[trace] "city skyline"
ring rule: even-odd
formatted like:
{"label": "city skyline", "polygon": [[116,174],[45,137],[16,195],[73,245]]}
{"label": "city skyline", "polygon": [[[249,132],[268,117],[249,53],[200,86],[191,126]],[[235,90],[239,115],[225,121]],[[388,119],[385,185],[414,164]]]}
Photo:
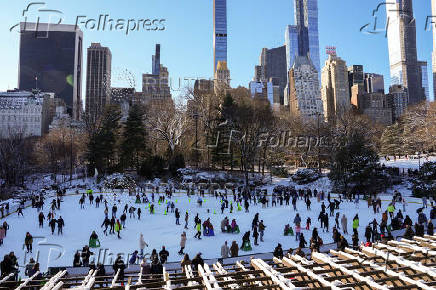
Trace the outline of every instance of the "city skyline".
{"label": "city skyline", "polygon": [[[167,31],[146,34],[142,32],[126,36],[116,32],[100,32],[83,29],[84,37],[84,46],[88,47],[91,42],[100,42],[112,49],[114,57],[114,68],[122,68],[129,69],[136,77],[136,89],[140,90],[140,76],[150,68],[148,57],[152,54],[155,43],[161,43],[164,47],[164,61],[172,73],[171,81],[173,89],[178,89],[180,79],[189,78],[212,78],[207,62],[213,63],[210,50],[203,50],[202,47],[212,47],[209,29],[208,36],[203,33],[199,33],[196,41],[191,45],[189,41],[198,34],[186,35],[183,44],[188,47],[182,49],[184,57],[180,57],[180,47],[174,48],[168,40],[169,34],[174,38],[174,30],[169,20],[168,24]],[[326,58],[322,48],[328,44],[336,45],[347,64],[363,64],[367,71],[384,75],[385,79],[389,79],[389,66],[387,40],[382,34],[368,34],[359,32],[360,27],[369,22],[373,23],[372,11],[377,5],[378,1],[363,4],[356,1],[351,1],[355,5],[366,8],[359,11],[349,10],[354,16],[358,15],[357,20],[349,23],[352,28],[343,27],[343,31],[337,30],[342,22],[335,18],[333,9],[326,9],[326,5],[321,0],[319,4],[320,56],[322,63]],[[273,19],[260,31],[269,31],[270,35],[262,34],[262,37],[252,38],[247,44],[247,37],[252,35],[254,31],[259,30],[259,26],[255,24],[249,29],[241,24],[242,20],[235,16],[241,11],[242,4],[228,2],[228,12],[229,32],[232,36],[228,42],[230,68],[232,72],[232,87],[241,85],[246,87],[252,76],[252,67],[257,64],[258,54],[262,47],[272,48],[284,45],[283,35],[285,27],[293,23],[293,0],[277,2],[270,10],[253,7],[250,11],[253,15],[257,15],[261,9],[266,20],[272,14],[277,14],[277,19]],[[431,65],[432,33],[424,30],[427,15],[431,13],[430,2],[426,3],[414,1],[414,10],[417,21],[417,41],[418,59],[427,61]],[[13,74],[17,66],[13,62],[2,58],[8,70],[8,74],[2,73],[0,80],[0,87],[3,90],[15,88],[14,82],[8,75]],[[205,27],[194,26],[196,30],[202,32],[212,27],[214,22],[210,20],[212,13],[212,3],[202,3],[195,11],[206,9],[203,13],[210,17],[199,17]],[[74,7],[64,8],[65,23],[72,23],[76,14],[80,15],[80,10]],[[6,17],[11,24],[20,20],[20,10],[24,9],[17,4],[13,4],[12,8],[18,13],[13,17],[12,13]],[[344,42],[345,34],[354,40],[365,39],[361,46],[350,50],[351,43]],[[18,53],[14,51],[15,43],[8,41],[7,48],[1,49],[13,59]],[[156,16],[165,16],[162,9],[156,1],[150,1],[150,12],[155,8]],[[4,28],[0,33],[8,39],[17,39],[17,35]],[[121,36],[128,43],[134,43],[127,47],[117,43]],[[247,47],[242,54],[240,47],[242,42],[246,42]],[[56,8],[56,4],[52,1],[47,1],[50,8]],[[137,39],[144,36],[148,39],[147,44]],[[343,2],[342,7],[349,9],[352,5]],[[241,37],[241,30],[246,30],[248,35]],[[95,11],[92,7],[86,11],[93,15]],[[370,52],[370,47],[376,47],[376,54]],[[379,18],[385,17],[383,11],[377,14]],[[188,48],[194,51],[184,56]],[[115,79],[112,86],[119,86]],[[344,20],[350,20],[349,16],[344,16]],[[188,28],[192,28],[192,24],[187,23]],[[259,4],[266,4],[261,1],[255,1]],[[173,41],[181,39],[177,36]],[[340,2],[332,0],[333,4]],[[192,7],[187,2],[185,6]],[[199,57],[192,57],[191,53]],[[248,20],[249,16],[242,19]],[[390,82],[386,82],[386,88]],[[127,10],[123,8],[121,12]],[[330,41],[325,40],[330,37]],[[197,59],[202,61],[192,61]],[[281,7],[285,9],[276,9]]]}

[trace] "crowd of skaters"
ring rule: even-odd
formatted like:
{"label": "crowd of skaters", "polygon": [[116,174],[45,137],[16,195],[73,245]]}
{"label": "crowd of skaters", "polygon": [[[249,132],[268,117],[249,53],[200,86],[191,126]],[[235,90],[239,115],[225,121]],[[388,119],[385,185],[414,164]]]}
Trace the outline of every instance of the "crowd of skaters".
{"label": "crowd of skaters", "polygon": [[[235,187],[229,190],[219,191],[209,187],[208,194],[220,200],[222,215],[227,209],[230,214],[235,210],[241,211],[243,206],[245,213],[250,214],[250,206],[259,203],[264,207],[291,206],[294,211],[298,211],[297,200],[303,200],[307,211],[311,210],[312,198],[316,198],[322,209],[317,217],[323,232],[329,232],[329,218],[335,218],[332,230],[332,240],[341,250],[348,246],[348,242],[345,237],[348,233],[348,219],[345,213],[340,216],[340,204],[346,201],[358,204],[360,199],[359,194],[339,194],[335,199],[321,191],[306,189],[297,190],[292,187],[276,186],[269,198],[266,190]],[[406,228],[405,236],[424,235],[424,225],[430,235],[434,232],[431,219],[436,218],[436,209],[431,201],[430,220],[426,218],[423,209],[428,207],[427,199],[423,197],[423,207],[414,228],[408,215],[404,218],[403,214],[406,210],[406,202],[399,193],[395,192],[392,201],[382,215],[382,220],[378,223],[375,218],[365,229],[366,243],[374,242],[378,240],[392,238],[391,231],[400,228]],[[88,190],[79,200],[80,209],[85,209],[86,200],[98,209],[103,204],[105,217],[101,226],[105,235],[115,234],[121,240],[121,230],[126,227],[127,215],[131,219],[141,219],[142,210],[140,206],[136,207],[126,204],[122,207],[119,200],[113,204],[109,211],[108,200],[101,194],[95,198],[92,190]],[[254,238],[254,247],[263,241],[266,225],[256,212],[249,231],[245,231],[240,246],[234,239],[229,247],[227,241],[221,246],[221,258],[235,257],[239,255],[239,250],[251,249],[250,237]],[[56,211],[60,209],[61,201],[61,195],[51,201],[48,214],[44,216],[44,196],[40,195],[32,199],[32,206],[36,207],[38,212],[39,226],[44,228],[44,221],[47,220],[53,235],[57,226],[59,236],[65,224],[61,216],[56,218]],[[176,225],[180,225],[181,212],[171,200],[175,188],[169,187],[164,188],[165,195],[160,195],[158,186],[151,191],[151,204],[146,193],[136,195],[136,203],[149,203],[149,213],[154,215],[154,206],[155,196],[158,196],[158,202],[163,203],[167,200],[165,215],[170,213],[174,214]],[[135,250],[129,262],[134,263],[140,262],[142,267],[149,263],[151,273],[158,271],[167,260],[169,254],[164,246],[159,253],[154,249],[150,257],[144,257],[145,240],[141,233],[139,246],[140,252]],[[308,244],[302,232],[303,221],[297,212],[293,221],[295,231],[295,238],[299,245],[294,253],[304,255],[303,248],[310,247],[311,251],[319,251],[324,242],[318,234],[318,227],[313,228],[311,237]],[[215,230],[209,218],[202,222],[197,214],[194,219],[193,225],[196,230],[195,238],[201,239],[201,235],[208,235]],[[96,267],[88,262],[92,253],[88,245],[74,255],[73,266]],[[230,221],[226,216],[221,223],[221,232],[226,233],[239,233],[239,228],[235,218]],[[359,223],[359,218],[357,213],[352,220],[352,247],[356,249],[360,246],[358,233]],[[190,256],[184,252],[187,240],[187,233],[183,231],[180,238],[180,250],[178,254],[183,256],[182,264],[187,264]],[[372,207],[374,213],[379,213],[381,209],[381,199],[374,194],[367,198],[368,208]],[[204,197],[206,190],[193,186],[187,188],[187,196],[198,195],[199,206],[202,206],[201,197]],[[32,253],[33,236],[27,232],[25,239],[26,252]],[[278,257],[283,254],[282,244],[278,244],[274,251],[274,255]],[[188,230],[189,218],[189,213],[185,211],[184,228]],[[309,216],[303,229],[311,230],[312,220]],[[0,239],[4,229],[4,237],[9,226],[4,224],[0,231]],[[94,231],[89,239],[98,240],[98,235]],[[202,258],[199,252],[193,260],[198,261]],[[119,258],[114,265],[121,269]],[[285,234],[289,231],[290,227],[288,223],[285,227]],[[404,211],[395,209],[400,205]],[[23,215],[22,210],[17,215]],[[339,232],[342,228],[343,234]]]}

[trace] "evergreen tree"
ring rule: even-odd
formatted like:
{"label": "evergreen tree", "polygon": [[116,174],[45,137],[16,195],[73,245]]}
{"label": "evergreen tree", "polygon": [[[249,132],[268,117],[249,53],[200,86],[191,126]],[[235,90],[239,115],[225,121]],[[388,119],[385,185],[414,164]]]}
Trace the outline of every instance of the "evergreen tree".
{"label": "evergreen tree", "polygon": [[403,150],[403,146],[402,141],[403,132],[401,124],[397,122],[397,123],[394,124],[386,128],[381,138],[381,154],[390,156],[394,156],[395,159],[397,155],[401,155]]}
{"label": "evergreen tree", "polygon": [[366,186],[371,183],[371,179],[376,177],[378,173],[377,172],[379,158],[370,141],[361,130],[365,128],[361,128],[348,128],[351,130],[346,134],[340,135],[336,145],[333,149],[332,156],[331,169],[329,177],[333,182],[335,190],[341,190],[339,191],[352,189],[355,190],[364,191],[371,190]]}
{"label": "evergreen tree", "polygon": [[219,117],[216,125],[212,130],[211,138],[210,142],[212,158],[212,163],[218,167],[225,169],[226,164],[231,166],[233,156],[232,152],[231,143],[231,131],[232,129],[228,120],[231,111],[234,104],[234,102],[232,97],[228,92],[224,98],[219,110]]}
{"label": "evergreen tree", "polygon": [[96,129],[89,137],[87,157],[89,163],[88,170],[90,174],[94,174],[94,169],[97,169],[99,173],[115,170],[117,163],[116,153],[117,149],[117,143],[120,126],[119,122],[121,117],[121,112],[119,106],[114,105],[110,105],[106,107],[104,112]]}
{"label": "evergreen tree", "polygon": [[146,130],[144,124],[144,112],[143,108],[138,105],[135,105],[130,108],[129,115],[125,124],[123,132],[123,140],[121,146],[121,160],[123,168],[134,167],[137,169],[139,169],[141,162],[146,156],[148,151],[146,145]]}

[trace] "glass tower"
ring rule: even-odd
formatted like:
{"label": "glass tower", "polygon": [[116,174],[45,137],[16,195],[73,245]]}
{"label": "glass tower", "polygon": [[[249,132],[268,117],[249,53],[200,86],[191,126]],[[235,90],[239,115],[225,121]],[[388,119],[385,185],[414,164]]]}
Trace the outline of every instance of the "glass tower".
{"label": "glass tower", "polygon": [[82,109],[81,83],[82,79],[82,48],[83,34],[81,30],[72,25],[61,24],[51,25],[47,23],[27,23],[20,23],[19,77],[18,84],[20,90],[31,90],[36,88],[46,92],[53,92],[66,103],[68,113],[75,119],[79,120]]}
{"label": "glass tower", "polygon": [[396,0],[395,2],[387,3],[386,8],[388,27],[387,33],[390,65],[391,85],[402,85],[408,90],[409,96],[409,104],[415,104],[425,100],[425,92],[422,86],[422,79],[421,68],[418,63],[417,57],[416,34],[416,22],[414,18],[413,11],[412,0]]}
{"label": "glass tower", "polygon": [[227,4],[227,0],[214,0],[213,5],[214,30],[214,41],[213,45],[214,49],[214,74],[217,67],[218,61],[223,61],[227,62]]}
{"label": "glass tower", "polygon": [[430,100],[429,89],[428,75],[427,62],[425,61],[419,61],[418,63],[420,75],[421,75],[421,85],[424,90],[425,96],[427,100]]}
{"label": "glass tower", "polygon": [[285,37],[286,53],[287,71],[288,71],[292,68],[295,58],[295,57],[299,55],[299,37],[297,26],[292,25],[288,25],[286,29]]}
{"label": "glass tower", "polygon": [[318,7],[317,0],[294,0],[294,9],[295,25],[287,26],[285,36],[285,42],[287,53],[287,67],[288,72],[292,66],[296,56],[309,56],[314,66],[318,72],[319,79],[320,81],[320,73],[321,69],[320,65],[319,46],[318,17]]}
{"label": "glass tower", "polygon": [[318,22],[318,0],[294,0],[294,11],[295,23],[300,32],[299,41],[300,48],[299,49],[300,55],[305,55],[309,54],[311,60],[319,74],[320,70],[319,41]]}

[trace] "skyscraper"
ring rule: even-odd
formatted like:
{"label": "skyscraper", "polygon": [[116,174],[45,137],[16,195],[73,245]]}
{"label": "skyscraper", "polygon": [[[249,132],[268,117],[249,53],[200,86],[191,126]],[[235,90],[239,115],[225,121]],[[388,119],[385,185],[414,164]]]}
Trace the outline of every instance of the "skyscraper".
{"label": "skyscraper", "polygon": [[426,99],[429,100],[430,96],[429,95],[429,90],[428,75],[427,62],[425,61],[418,61],[419,74],[421,79],[421,85],[424,91]]}
{"label": "skyscraper", "polygon": [[66,103],[68,113],[75,119],[79,119],[82,108],[82,99],[81,95],[82,79],[82,52],[83,32],[74,25],[37,23],[20,23],[20,44],[19,67],[19,77],[18,84],[20,90],[31,90],[36,88],[48,92],[53,92]]}
{"label": "skyscraper", "polygon": [[294,64],[289,73],[289,103],[290,111],[293,116],[300,117],[304,119],[315,119],[319,116],[323,117],[323,106],[320,94],[318,78],[318,72],[308,56],[297,56],[295,59]]}
{"label": "skyscraper", "polygon": [[280,93],[278,97],[279,100],[278,105],[283,105],[284,95],[284,88],[286,87],[287,79],[286,52],[286,46],[283,46],[271,49],[263,48],[259,59],[260,61],[260,68],[256,68],[255,81],[270,82],[275,78],[276,85],[279,87]]}
{"label": "skyscraper", "polygon": [[356,100],[358,95],[363,94],[364,90],[364,78],[363,65],[353,65],[348,67],[348,78],[349,88],[350,98],[355,101]]}
{"label": "skyscraper", "polygon": [[285,35],[286,57],[287,71],[289,71],[292,67],[293,66],[295,57],[299,55],[299,35],[298,31],[297,26],[293,25],[288,25],[286,29]]}
{"label": "skyscraper", "polygon": [[227,0],[213,0],[213,15],[214,23],[213,21],[214,37],[213,45],[214,53],[214,75],[217,68],[218,61],[225,61],[227,64]]}
{"label": "skyscraper", "polygon": [[365,93],[384,93],[384,76],[379,74],[371,73],[365,73],[364,76],[364,89]]}
{"label": "skyscraper", "polygon": [[319,43],[318,20],[318,0],[294,0],[294,10],[295,24],[299,32],[299,55],[305,55],[309,54],[312,62],[320,75],[321,68],[320,70]]}
{"label": "skyscraper", "polygon": [[156,44],[155,55],[152,56],[152,74],[155,75],[159,75],[160,71],[160,44]]}
{"label": "skyscraper", "polygon": [[390,64],[391,85],[400,84],[407,88],[409,95],[409,104],[415,104],[425,100],[425,93],[422,84],[420,70],[417,58],[416,35],[416,22],[413,15],[413,9],[412,0],[396,0],[396,2],[388,2],[386,7],[388,26],[387,32]]}
{"label": "skyscraper", "polygon": [[102,47],[99,43],[92,43],[90,47],[87,50],[87,67],[86,90],[86,113],[92,120],[96,120],[103,111],[106,105],[110,103],[111,95],[111,65],[112,57],[110,49],[106,47]]}
{"label": "skyscraper", "polygon": [[227,92],[225,91],[230,88],[230,72],[225,61],[219,61],[215,72],[214,79],[214,88],[215,94],[223,93]]}
{"label": "skyscraper", "polygon": [[323,103],[324,112],[326,120],[333,123],[338,115],[339,116],[346,112],[350,107],[350,97],[348,81],[348,73],[346,63],[345,61],[335,55],[329,55],[322,70],[321,96]]}
{"label": "skyscraper", "polygon": [[[287,68],[289,77],[289,72],[293,66],[296,58],[300,56],[308,57],[317,72],[318,78],[318,86],[321,80],[320,75],[319,39],[318,26],[318,7],[317,0],[294,0],[294,11],[295,25],[288,25],[285,34],[286,58]],[[288,81],[284,91],[284,105],[289,105],[288,100],[290,99],[291,89],[290,80],[288,76]]]}
{"label": "skyscraper", "polygon": [[401,117],[404,112],[406,111],[408,103],[409,103],[409,95],[406,88],[401,85],[394,85],[389,88],[389,93],[392,97],[393,101],[393,119],[394,121]]}
{"label": "skyscraper", "polygon": [[154,102],[171,101],[172,103],[171,93],[169,85],[169,73],[167,68],[161,64],[160,59],[160,44],[157,44],[156,47],[155,55],[152,56],[152,74],[143,74],[142,79],[142,101],[146,103],[150,102],[150,101]]}
{"label": "skyscraper", "polygon": [[[436,99],[436,22],[433,22],[432,28],[433,34],[433,42],[432,61],[432,66],[433,84],[433,97],[435,101]],[[436,14],[436,0],[432,0],[431,3],[432,10],[432,14],[431,15],[435,16]]]}

